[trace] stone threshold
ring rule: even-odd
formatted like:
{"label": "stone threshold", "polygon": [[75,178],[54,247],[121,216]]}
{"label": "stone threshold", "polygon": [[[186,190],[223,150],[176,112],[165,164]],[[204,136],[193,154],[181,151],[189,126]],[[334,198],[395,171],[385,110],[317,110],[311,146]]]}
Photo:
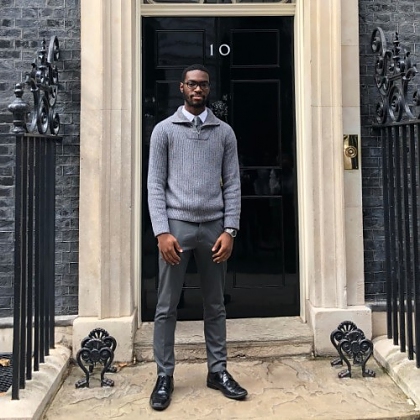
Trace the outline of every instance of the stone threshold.
{"label": "stone threshold", "polygon": [[420,410],[420,368],[416,368],[416,360],[408,360],[408,352],[401,352],[399,346],[393,344],[393,340],[386,337],[388,336],[381,336],[376,338],[373,340],[374,348],[374,356],[376,360],[385,370],[394,381],[402,390],[405,394],[413,400],[416,405]]}
{"label": "stone threshold", "polygon": [[[313,334],[309,326],[298,317],[281,317],[279,318],[263,318],[227,319],[228,359],[235,359],[244,358],[251,359],[262,359],[295,356],[313,356]],[[175,352],[177,361],[201,361],[206,359],[206,354],[203,327],[203,321],[178,321],[175,340]],[[146,362],[153,361],[153,322],[145,322],[139,328],[135,338],[134,351],[137,361]]]}
{"label": "stone threshold", "polygon": [[0,396],[0,420],[36,420],[40,419],[44,411],[57,392],[67,374],[71,350],[58,344],[55,349],[50,349],[50,355],[45,357],[45,363],[40,364],[40,371],[34,372],[31,380],[26,381],[25,388],[19,391],[19,400],[12,400],[11,388],[5,393]]}

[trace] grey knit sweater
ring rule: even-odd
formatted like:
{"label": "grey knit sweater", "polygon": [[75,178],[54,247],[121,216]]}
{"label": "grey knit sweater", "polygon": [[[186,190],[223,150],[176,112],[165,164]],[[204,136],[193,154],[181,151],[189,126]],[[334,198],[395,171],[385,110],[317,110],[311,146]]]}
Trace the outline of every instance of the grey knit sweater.
{"label": "grey knit sweater", "polygon": [[236,138],[231,127],[216,117],[210,110],[199,134],[182,112],[182,105],[174,114],[156,125],[151,136],[148,179],[148,203],[153,229],[155,236],[169,231],[168,219],[172,219],[200,223],[224,218],[224,227],[239,228],[240,207],[241,203],[240,180]]}

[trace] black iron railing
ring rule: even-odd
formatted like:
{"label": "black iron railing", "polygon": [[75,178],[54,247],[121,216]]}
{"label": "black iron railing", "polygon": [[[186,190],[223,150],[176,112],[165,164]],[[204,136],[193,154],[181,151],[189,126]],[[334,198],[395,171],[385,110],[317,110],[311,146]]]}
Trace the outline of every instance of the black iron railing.
{"label": "black iron railing", "polygon": [[54,345],[54,307],[55,197],[55,147],[56,137],[24,134],[16,137],[15,220],[15,270],[14,295],[13,377],[12,398],[18,399],[18,389],[25,387],[25,379],[32,379],[32,370],[39,371],[39,364],[44,362],[46,356]]}
{"label": "black iron railing", "polygon": [[372,49],[376,56],[375,69],[375,81],[381,97],[376,109],[376,121],[373,127],[379,131],[382,141],[383,187],[385,242],[385,262],[387,293],[387,324],[388,338],[392,338],[395,345],[399,344],[401,352],[407,352],[410,360],[416,359],[416,365],[420,368],[420,351],[416,351],[420,345],[420,282],[419,251],[419,207],[420,153],[419,147],[420,133],[420,92],[411,83],[417,72],[416,65],[413,63],[409,52],[402,53],[398,34],[394,34],[393,49],[388,49],[385,37],[381,28],[376,28],[373,32],[371,40]]}
{"label": "black iron railing", "polygon": [[[52,37],[47,51],[44,41],[30,72],[26,78],[25,84],[17,84],[15,90],[15,100],[9,107],[14,119],[12,133],[16,138],[15,199],[15,256],[12,372],[12,399],[19,399],[19,389],[25,388],[25,381],[32,379],[32,371],[38,371],[54,344],[55,293],[54,289],[55,267],[55,147],[60,124],[58,115],[54,111],[57,96],[58,80],[57,70],[52,64],[59,56],[59,46],[57,38]],[[32,93],[32,108],[22,98],[25,85],[29,87]]]}

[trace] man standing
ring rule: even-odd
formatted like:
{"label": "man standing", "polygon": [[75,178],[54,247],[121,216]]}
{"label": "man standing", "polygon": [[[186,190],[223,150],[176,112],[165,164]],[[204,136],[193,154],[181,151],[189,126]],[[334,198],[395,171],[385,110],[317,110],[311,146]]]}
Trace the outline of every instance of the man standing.
{"label": "man standing", "polygon": [[151,136],[148,181],[148,203],[154,234],[157,238],[159,251],[159,276],[158,299],[154,322],[154,351],[158,377],[150,399],[151,408],[164,411],[169,405],[174,387],[173,374],[175,365],[174,340],[178,304],[190,255],[194,254],[200,276],[203,301],[203,313],[208,367],[207,386],[220,391],[228,398],[243,399],[248,394],[232,377],[226,369],[226,313],[224,303],[224,289],[227,261],[232,252],[234,238],[239,227],[240,207],[240,179],[236,140],[232,127],[217,118],[205,105],[210,91],[209,72],[204,66],[196,64],[188,67],[183,71],[180,87],[185,102],[173,115],[156,125]]}

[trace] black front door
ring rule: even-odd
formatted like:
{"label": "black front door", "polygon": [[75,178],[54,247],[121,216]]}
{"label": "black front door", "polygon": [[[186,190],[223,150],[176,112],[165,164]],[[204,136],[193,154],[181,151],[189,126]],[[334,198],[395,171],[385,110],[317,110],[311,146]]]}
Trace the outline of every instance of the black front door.
{"label": "black front door", "polygon": [[[299,311],[299,286],[297,244],[297,206],[295,190],[295,156],[293,74],[293,19],[286,17],[212,17],[180,18],[142,18],[143,98],[143,167],[142,262],[142,320],[152,320],[156,301],[158,252],[148,213],[146,184],[150,135],[155,124],[173,113],[182,102],[179,86],[182,70],[189,65],[196,63],[204,64],[210,71],[211,91],[208,105],[218,117],[228,122],[236,132],[241,171],[242,197],[241,228],[235,242],[234,254],[229,261],[225,295],[227,314],[229,318],[297,315]],[[202,319],[202,304],[195,264],[191,259],[178,312],[178,319]]]}

